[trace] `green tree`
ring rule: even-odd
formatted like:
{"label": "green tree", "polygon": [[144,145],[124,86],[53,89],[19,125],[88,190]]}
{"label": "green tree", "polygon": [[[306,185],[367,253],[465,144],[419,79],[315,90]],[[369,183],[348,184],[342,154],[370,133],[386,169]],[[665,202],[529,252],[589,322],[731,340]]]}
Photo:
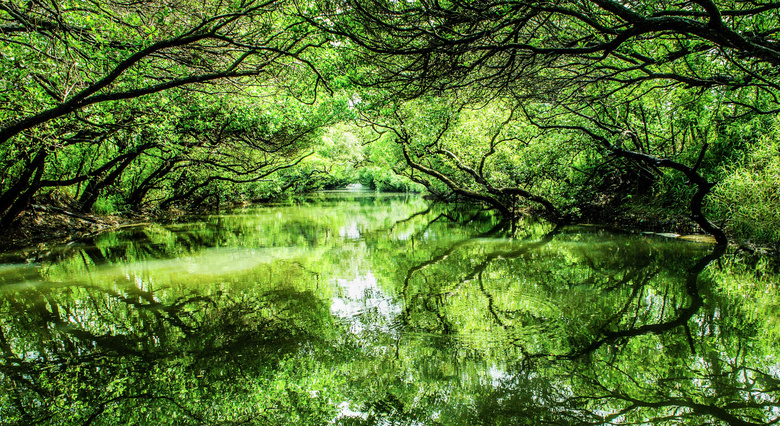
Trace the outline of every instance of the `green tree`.
{"label": "green tree", "polygon": [[[281,1],[249,1],[204,4],[150,1],[128,5],[112,2],[72,2],[55,0],[34,3],[5,2],[0,9],[3,54],[1,60],[4,108],[0,116],[0,144],[7,172],[1,189],[0,210],[3,226],[9,226],[41,187],[87,182],[81,203],[87,209],[95,203],[98,193],[115,182],[138,157],[149,151],[155,142],[117,142],[121,149],[78,177],[72,177],[47,186],[47,165],[60,154],[61,148],[79,142],[96,147],[120,129],[141,125],[134,116],[133,100],[147,101],[150,94],[162,106],[170,108],[176,96],[188,90],[212,94],[216,99],[225,94],[250,94],[258,83],[291,90],[289,95],[311,100],[322,81],[307,58],[309,52],[323,42],[306,23],[289,15],[290,5]],[[168,167],[155,168],[161,174]]]}
{"label": "green tree", "polygon": [[[597,165],[619,156],[620,174],[654,180],[655,168],[683,174],[696,188],[689,207],[693,220],[723,244],[727,236],[704,215],[703,199],[710,191],[716,171],[701,169],[715,157],[706,158],[712,138],[722,138],[726,126],[739,127],[742,118],[767,116],[777,112],[777,67],[780,57],[776,42],[778,6],[773,3],[748,3],[736,1],[701,1],[679,4],[649,0],[628,4],[612,1],[453,2],[349,0],[328,2],[311,12],[310,21],[343,40],[344,49],[354,49],[368,63],[376,64],[355,77],[359,83],[407,99],[449,92],[471,104],[496,97],[511,99],[526,107],[526,118],[543,129],[576,134],[574,150],[584,142],[591,145],[587,169],[604,170]],[[679,113],[686,105],[679,102],[690,102],[705,110],[703,120],[696,122],[650,116]],[[683,153],[667,149],[680,139],[691,139]],[[562,139],[555,135],[548,144]]]}

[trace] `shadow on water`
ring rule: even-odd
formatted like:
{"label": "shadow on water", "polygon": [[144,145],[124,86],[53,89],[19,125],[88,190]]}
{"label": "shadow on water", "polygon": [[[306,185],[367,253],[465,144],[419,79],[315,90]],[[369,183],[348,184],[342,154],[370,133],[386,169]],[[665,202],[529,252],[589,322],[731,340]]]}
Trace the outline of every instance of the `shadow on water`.
{"label": "shadow on water", "polygon": [[780,376],[777,266],[771,260],[727,253],[723,248],[634,235],[619,235],[595,228],[557,227],[528,219],[515,228],[482,212],[451,212],[410,197],[342,199],[331,193],[325,199],[301,205],[250,209],[188,223],[155,226],[108,235],[45,253],[21,252],[9,256],[0,270],[0,424],[445,424],[449,425],[548,424],[704,424],[747,425],[774,424],[779,416]]}

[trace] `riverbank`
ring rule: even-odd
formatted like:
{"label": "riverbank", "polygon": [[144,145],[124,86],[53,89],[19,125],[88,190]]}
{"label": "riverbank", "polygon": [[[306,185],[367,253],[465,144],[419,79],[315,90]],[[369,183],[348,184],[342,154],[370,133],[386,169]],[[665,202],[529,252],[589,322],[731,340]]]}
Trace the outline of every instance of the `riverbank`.
{"label": "riverbank", "polygon": [[[605,226],[637,233],[651,234],[684,239],[699,242],[710,242],[715,243],[715,238],[704,232],[701,227],[690,218],[686,213],[664,209],[646,205],[637,204],[612,207],[606,206],[600,206],[586,210],[580,218],[579,223],[597,226]],[[729,241],[729,245],[752,253],[758,253],[776,256],[780,256],[780,242],[773,244],[752,241],[734,234],[730,230],[724,223],[715,223],[725,231]]]}
{"label": "riverbank", "polygon": [[65,244],[104,232],[135,224],[140,220],[112,215],[100,215],[77,213],[52,204],[44,205],[35,204],[30,210],[24,212],[14,223],[14,227],[0,231],[0,247],[5,251],[31,247]]}

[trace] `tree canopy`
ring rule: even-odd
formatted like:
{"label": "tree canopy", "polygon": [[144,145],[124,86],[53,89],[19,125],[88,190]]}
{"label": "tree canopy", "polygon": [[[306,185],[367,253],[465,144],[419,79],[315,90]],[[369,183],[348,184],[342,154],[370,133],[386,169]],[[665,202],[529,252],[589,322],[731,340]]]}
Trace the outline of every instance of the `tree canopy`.
{"label": "tree canopy", "polygon": [[[152,190],[164,189],[151,197],[164,205],[183,199],[188,202],[210,194],[197,194],[214,183],[252,183],[299,162],[310,135],[329,121],[316,114],[318,86],[324,82],[306,56],[324,40],[309,29],[305,22],[290,15],[290,5],[279,1],[193,3],[183,2],[5,2],[0,10],[3,51],[1,63],[4,105],[0,119],[0,148],[3,154],[3,191],[0,202],[3,226],[8,226],[42,189],[68,187],[82,211],[90,211],[108,188],[119,188],[131,206],[140,206]],[[285,104],[285,99],[296,100],[299,105]]]}
{"label": "tree canopy", "polygon": [[[673,4],[667,2],[565,1],[498,2],[349,0],[328,2],[318,12],[327,18],[310,19],[322,29],[342,38],[368,65],[353,78],[361,86],[388,91],[402,99],[421,99],[426,96],[456,96],[472,104],[512,100],[519,110],[518,120],[532,123],[542,133],[546,145],[578,150],[582,143],[589,145],[586,155],[601,157],[587,166],[579,157],[571,165],[580,169],[589,168],[588,178],[599,175],[598,169],[618,156],[624,163],[617,172],[651,184],[672,172],[681,174],[696,188],[690,199],[690,213],[694,221],[723,244],[727,239],[723,231],[705,217],[704,197],[711,192],[718,168],[744,147],[724,146],[732,143],[732,128],[748,123],[769,126],[778,110],[778,16],[780,5],[773,2],[696,1]],[[561,142],[561,135],[570,135],[572,142]],[[716,143],[718,152],[707,151]]]}
{"label": "tree canopy", "polygon": [[[162,0],[134,2],[53,0],[25,2],[10,0],[0,5],[0,99],[0,223],[9,228],[22,214],[56,198],[67,210],[106,212],[163,210],[267,199],[284,194],[360,182],[376,188],[426,190],[439,197],[471,200],[513,217],[528,209],[559,223],[583,220],[605,221],[628,210],[637,215],[691,215],[692,223],[724,244],[727,234],[767,241],[775,239],[777,195],[771,191],[778,178],[771,172],[780,162],[769,146],[777,146],[780,4],[771,1],[709,0],[674,3],[659,1],[424,1],[348,0],[313,2],[281,0],[194,3]],[[746,197],[740,189],[751,169],[758,170],[757,185]],[[763,224],[751,229],[741,217],[760,216]]]}

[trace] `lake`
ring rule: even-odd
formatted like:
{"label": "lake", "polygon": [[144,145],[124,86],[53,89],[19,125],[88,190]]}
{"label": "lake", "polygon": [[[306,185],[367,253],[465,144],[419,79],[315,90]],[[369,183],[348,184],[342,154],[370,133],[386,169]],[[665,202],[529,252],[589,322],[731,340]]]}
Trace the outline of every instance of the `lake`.
{"label": "lake", "polygon": [[691,424],[738,425],[771,424],[780,418],[780,282],[777,260],[704,244],[581,226],[559,227],[527,217],[510,226],[488,212],[455,210],[450,206],[432,205],[418,196],[349,192],[319,194],[295,203],[250,207],[169,223],[135,226],[65,245],[15,251],[0,255],[0,424],[107,425],[146,424],[471,425]]}

